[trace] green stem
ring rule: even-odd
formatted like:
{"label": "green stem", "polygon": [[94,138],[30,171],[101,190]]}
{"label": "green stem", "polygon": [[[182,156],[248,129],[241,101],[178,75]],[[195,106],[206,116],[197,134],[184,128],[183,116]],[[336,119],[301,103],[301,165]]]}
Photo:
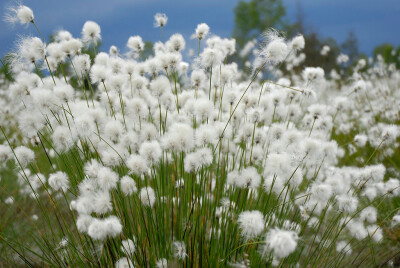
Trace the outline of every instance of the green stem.
{"label": "green stem", "polygon": [[177,109],[178,115],[179,113],[179,105],[178,94],[177,90],[176,77],[176,73],[175,71],[173,75],[175,87],[176,103]]}
{"label": "green stem", "polygon": [[210,71],[210,76],[209,91],[209,101],[211,98],[211,86],[212,72],[212,65]]}
{"label": "green stem", "polygon": [[32,61],[35,67],[36,72],[43,84],[44,86],[44,83],[42,77],[40,75],[39,70],[35,61]]}
{"label": "green stem", "polygon": [[32,23],[42,38],[45,43],[47,44],[47,41],[46,40],[38,28],[35,22],[32,22]]}
{"label": "green stem", "polygon": [[198,57],[200,53],[200,45],[201,39],[199,38],[198,52]]}
{"label": "green stem", "polygon": [[375,154],[382,144],[384,140],[383,138],[382,140],[378,146],[373,152],[369,158],[368,159],[365,165],[368,165],[369,162]]}
{"label": "green stem", "polygon": [[251,85],[254,81],[258,74],[265,65],[267,62],[266,60],[262,65],[257,71],[255,75],[253,77],[251,81],[242,95],[234,108],[226,124],[216,145],[213,150],[215,152],[216,149],[221,140],[222,137],[228,125],[231,120],[233,115],[240,103],[244,96],[247,92]]}
{"label": "green stem", "polygon": [[309,137],[310,137],[315,123],[316,119],[315,116],[313,122],[313,123],[309,133]]}
{"label": "green stem", "polygon": [[48,68],[49,71],[52,77],[54,85],[56,85],[56,84],[52,71],[48,62],[47,56],[45,56],[45,60],[47,64]]}
{"label": "green stem", "polygon": [[106,86],[103,80],[102,82],[107,95],[108,99],[110,105],[111,113],[114,117],[116,119],[115,113],[113,107],[112,103],[109,96]]}

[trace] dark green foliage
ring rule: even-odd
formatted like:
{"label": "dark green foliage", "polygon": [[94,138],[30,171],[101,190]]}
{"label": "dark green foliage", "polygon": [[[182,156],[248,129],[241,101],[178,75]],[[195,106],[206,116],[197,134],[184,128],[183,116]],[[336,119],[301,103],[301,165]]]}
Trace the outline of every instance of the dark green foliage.
{"label": "dark green foliage", "polygon": [[281,0],[253,0],[249,2],[240,1],[234,10],[235,16],[235,24],[232,36],[236,39],[239,47],[243,47],[246,43],[248,41],[258,37],[262,32],[271,27],[273,27],[281,30],[285,30],[286,24],[284,20],[284,17],[286,13],[285,8]]}
{"label": "dark green foliage", "polygon": [[374,48],[373,53],[374,58],[375,58],[379,55],[381,55],[386,63],[395,63],[397,68],[399,68],[400,66],[400,46],[397,47],[397,50],[392,44],[386,43],[383,44],[378,46]]}
{"label": "dark green foliage", "polygon": [[2,58],[4,59],[0,59],[1,61],[0,75],[1,74],[3,74],[6,80],[10,81],[14,81],[14,80],[11,73],[9,59],[11,55],[9,54],[7,54],[7,55]]}
{"label": "dark green foliage", "polygon": [[349,62],[350,64],[355,62],[357,59],[359,55],[358,44],[358,40],[354,32],[355,31],[350,31],[345,41],[343,42],[341,46],[343,53],[347,54],[349,57]]}

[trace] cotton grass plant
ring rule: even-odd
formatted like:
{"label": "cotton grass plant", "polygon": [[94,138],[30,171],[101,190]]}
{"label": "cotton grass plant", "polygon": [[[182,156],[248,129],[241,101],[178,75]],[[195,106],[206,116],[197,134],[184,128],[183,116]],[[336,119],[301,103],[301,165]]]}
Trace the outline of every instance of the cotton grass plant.
{"label": "cotton grass plant", "polygon": [[[296,266],[300,267],[373,266],[394,263],[399,244],[399,169],[400,155],[398,151],[400,74],[393,66],[388,66],[380,59],[367,67],[355,67],[350,77],[342,77],[337,73],[326,75],[320,67],[301,67],[306,56],[300,52],[306,45],[301,35],[289,40],[275,30],[267,30],[258,48],[254,40],[244,47],[246,51],[236,51],[235,40],[209,35],[209,28],[205,23],[199,24],[193,37],[198,39],[198,56],[184,62],[185,39],[179,33],[153,45],[154,56],[143,57],[144,44],[140,36],[129,37],[125,56],[113,45],[108,53],[96,51],[102,32],[98,23],[88,21],[83,26],[81,39],[74,37],[67,31],[56,32],[52,43],[37,37],[24,38],[10,64],[15,81],[1,88],[3,143],[0,147],[2,166],[1,196],[6,225],[1,225],[1,264],[52,267],[173,267],[177,266],[220,267]],[[8,20],[34,24],[33,12],[27,6],[11,10]],[[254,69],[250,76],[228,58],[235,53],[251,59],[246,65]],[[155,26],[163,29],[167,21],[166,14],[155,14]],[[321,53],[330,53],[325,46]],[[90,45],[94,54],[89,57]]]}

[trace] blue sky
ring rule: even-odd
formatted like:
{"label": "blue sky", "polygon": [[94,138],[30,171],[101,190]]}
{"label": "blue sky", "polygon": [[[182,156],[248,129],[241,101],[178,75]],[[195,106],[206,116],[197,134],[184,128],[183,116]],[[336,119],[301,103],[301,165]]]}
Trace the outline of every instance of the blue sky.
{"label": "blue sky", "polygon": [[[160,12],[166,13],[169,19],[164,33],[166,37],[178,32],[185,36],[188,47],[196,47],[195,41],[189,39],[197,24],[205,21],[210,27],[212,33],[224,37],[230,37],[234,23],[234,17],[233,10],[238,0],[204,0],[200,1],[182,0],[43,0],[26,0],[22,2],[33,9],[37,24],[46,37],[56,29],[64,29],[69,31],[75,36],[80,36],[82,26],[86,20],[93,20],[100,24],[102,31],[103,43],[102,50],[107,50],[112,45],[117,45],[123,52],[127,39],[132,35],[140,35],[145,40],[158,41],[161,37],[160,30],[153,27],[153,17],[155,13]],[[399,46],[400,38],[399,31],[394,30],[400,25],[400,0],[283,0],[287,9],[287,17],[290,21],[295,19],[297,1],[301,1],[305,19],[306,26],[311,27],[324,37],[334,37],[339,43],[345,39],[349,31],[353,30],[358,38],[361,51],[370,54],[374,46],[386,42]],[[0,56],[12,49],[19,35],[36,34],[32,26],[26,27],[19,25],[11,26],[0,20]],[[12,5],[16,1],[2,0],[0,4],[0,9],[4,15],[8,6]]]}

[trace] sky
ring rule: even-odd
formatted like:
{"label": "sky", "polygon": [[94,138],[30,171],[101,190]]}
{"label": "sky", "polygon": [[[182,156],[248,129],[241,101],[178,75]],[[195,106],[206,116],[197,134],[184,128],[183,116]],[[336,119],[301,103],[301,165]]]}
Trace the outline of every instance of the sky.
{"label": "sky", "polygon": [[[103,42],[101,50],[107,51],[112,44],[120,48],[122,52],[126,50],[126,43],[129,37],[135,35],[140,35],[144,40],[157,41],[161,40],[161,30],[153,26],[154,14],[158,12],[167,13],[168,21],[164,31],[164,36],[167,37],[175,33],[180,33],[185,37],[188,47],[193,47],[197,44],[195,40],[189,40],[198,23],[206,22],[210,27],[212,33],[224,37],[230,37],[234,26],[234,15],[233,10],[239,0],[204,0],[198,1],[186,0],[46,0],[25,0],[22,2],[34,11],[36,24],[46,37],[56,30],[62,29],[70,31],[75,37],[79,37],[84,23],[88,20],[93,20],[101,26]],[[370,55],[375,46],[386,42],[393,44],[397,47],[400,43],[399,31],[395,29],[400,25],[400,0],[283,0],[286,7],[288,21],[296,20],[297,2],[301,2],[306,27],[310,27],[323,37],[333,37],[340,43],[344,41],[349,31],[354,31],[359,41],[360,51]],[[38,35],[32,26],[11,25],[1,20],[0,25],[0,57],[14,48],[19,36]],[[3,17],[8,7],[16,4],[15,0],[1,0],[0,9]]]}

